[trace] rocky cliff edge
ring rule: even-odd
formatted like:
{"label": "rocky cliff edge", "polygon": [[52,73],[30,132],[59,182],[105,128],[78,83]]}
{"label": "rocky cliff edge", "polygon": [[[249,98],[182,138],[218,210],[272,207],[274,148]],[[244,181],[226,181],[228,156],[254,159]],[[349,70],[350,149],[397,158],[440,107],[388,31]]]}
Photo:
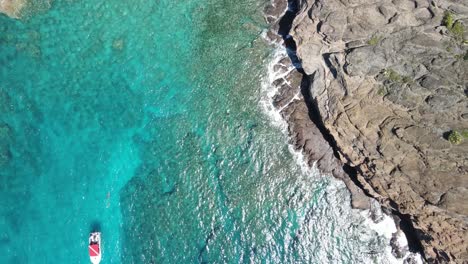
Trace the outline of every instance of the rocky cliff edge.
{"label": "rocky cliff edge", "polygon": [[[322,161],[323,157],[312,157],[318,152],[313,139],[315,134],[327,140],[339,161],[355,173],[354,182],[368,195],[378,200],[383,205],[411,221],[413,233],[419,241],[428,262],[443,263],[468,263],[468,85],[468,50],[466,37],[468,24],[468,1],[395,0],[391,1],[359,0],[289,0],[289,10],[285,16],[295,13],[284,39],[293,61],[297,44],[297,67],[302,74],[302,100],[290,100],[296,95],[287,88],[296,77],[285,78],[276,101],[290,125],[290,133],[296,146],[325,168],[328,164]],[[281,4],[274,4],[269,8],[281,8]],[[281,31],[281,21],[275,30]],[[308,107],[301,111],[294,109]],[[294,42],[288,40],[290,34]]]}

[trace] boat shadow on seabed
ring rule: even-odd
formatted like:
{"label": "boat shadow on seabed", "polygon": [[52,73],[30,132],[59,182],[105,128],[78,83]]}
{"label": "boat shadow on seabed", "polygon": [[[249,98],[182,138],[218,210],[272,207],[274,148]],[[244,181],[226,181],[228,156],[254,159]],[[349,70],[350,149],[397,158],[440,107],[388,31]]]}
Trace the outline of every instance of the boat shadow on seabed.
{"label": "boat shadow on seabed", "polygon": [[101,232],[101,223],[97,220],[95,220],[91,222],[90,227],[89,233],[96,232]]}

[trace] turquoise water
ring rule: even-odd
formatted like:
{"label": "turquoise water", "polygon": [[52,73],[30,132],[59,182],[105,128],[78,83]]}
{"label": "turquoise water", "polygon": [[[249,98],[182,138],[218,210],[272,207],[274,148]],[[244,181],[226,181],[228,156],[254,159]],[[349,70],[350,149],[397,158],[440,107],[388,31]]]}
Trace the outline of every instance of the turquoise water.
{"label": "turquoise water", "polygon": [[288,149],[286,137],[260,107],[263,96],[262,82],[272,51],[259,36],[266,27],[261,14],[265,1],[200,0],[116,1],[91,0],[87,1],[53,1],[49,7],[43,3],[20,21],[0,16],[0,204],[0,263],[87,263],[87,237],[92,228],[99,228],[103,233],[103,263],[282,263],[305,262],[356,263],[387,260],[385,240],[366,226],[364,217],[349,207],[349,196],[343,185],[314,171],[304,172]]}

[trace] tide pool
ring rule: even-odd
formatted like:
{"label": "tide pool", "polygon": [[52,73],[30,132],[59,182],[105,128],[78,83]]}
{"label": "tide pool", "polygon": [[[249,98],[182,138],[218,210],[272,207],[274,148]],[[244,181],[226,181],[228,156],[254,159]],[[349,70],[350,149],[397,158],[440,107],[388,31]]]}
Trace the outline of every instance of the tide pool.
{"label": "tide pool", "polygon": [[30,10],[21,21],[0,16],[0,175],[0,263],[88,263],[87,248],[88,232],[97,228],[103,232],[103,263],[354,263],[391,261],[386,240],[368,227],[366,219],[349,205],[349,195],[343,184],[314,170],[304,171],[288,148],[286,135],[270,119],[260,105],[265,92],[261,85],[273,50],[260,37],[266,27],[261,14],[265,1],[257,0],[113,1],[92,0],[86,1],[53,1],[49,7]]}

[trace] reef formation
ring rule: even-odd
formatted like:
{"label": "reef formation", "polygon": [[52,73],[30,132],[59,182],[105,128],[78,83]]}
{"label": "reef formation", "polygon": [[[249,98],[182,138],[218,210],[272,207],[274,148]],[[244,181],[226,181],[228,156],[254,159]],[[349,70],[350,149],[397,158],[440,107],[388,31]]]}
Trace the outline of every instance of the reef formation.
{"label": "reef formation", "polygon": [[0,0],[0,13],[3,13],[8,16],[14,18],[18,18],[20,15],[21,10],[25,7],[27,1],[23,0]]}

